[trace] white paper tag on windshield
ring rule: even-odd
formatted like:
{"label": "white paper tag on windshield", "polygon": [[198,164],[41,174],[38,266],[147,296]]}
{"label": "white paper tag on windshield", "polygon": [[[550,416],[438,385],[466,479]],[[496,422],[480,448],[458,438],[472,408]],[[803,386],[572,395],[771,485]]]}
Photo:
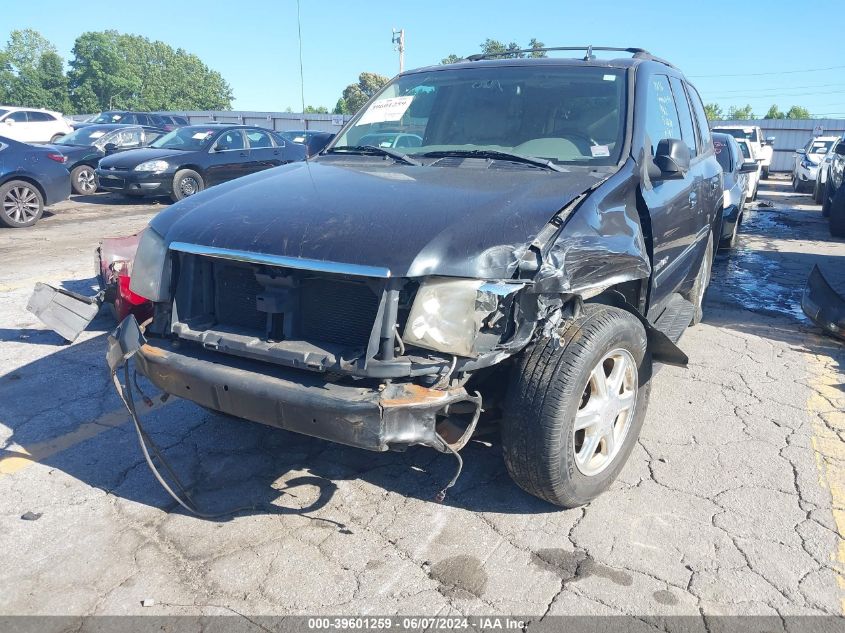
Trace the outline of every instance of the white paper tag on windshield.
{"label": "white paper tag on windshield", "polygon": [[200,132],[193,134],[192,138],[195,139],[200,140],[204,139],[212,133],[210,132]]}
{"label": "white paper tag on windshield", "polygon": [[412,103],[414,96],[406,96],[383,99],[373,103],[356,123],[356,126],[366,124],[390,121],[399,121]]}
{"label": "white paper tag on windshield", "polygon": [[606,145],[595,145],[590,147],[592,157],[610,157],[609,147]]}
{"label": "white paper tag on windshield", "polygon": [[90,134],[90,138],[94,138],[93,139],[102,137],[105,133],[104,131],[95,131]]}

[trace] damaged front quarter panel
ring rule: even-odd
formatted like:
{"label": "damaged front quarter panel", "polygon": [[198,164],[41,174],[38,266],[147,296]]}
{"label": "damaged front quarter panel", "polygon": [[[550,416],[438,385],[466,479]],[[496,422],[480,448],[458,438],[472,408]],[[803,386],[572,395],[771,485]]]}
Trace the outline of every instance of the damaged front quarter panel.
{"label": "damaged front quarter panel", "polygon": [[539,268],[534,278],[534,292],[540,294],[571,294],[586,297],[595,295],[602,290],[624,282],[648,279],[651,273],[651,264],[637,208],[635,168],[633,161],[628,161],[620,170],[598,188],[607,188],[608,196],[588,195],[563,218],[562,226],[553,241],[544,247]]}

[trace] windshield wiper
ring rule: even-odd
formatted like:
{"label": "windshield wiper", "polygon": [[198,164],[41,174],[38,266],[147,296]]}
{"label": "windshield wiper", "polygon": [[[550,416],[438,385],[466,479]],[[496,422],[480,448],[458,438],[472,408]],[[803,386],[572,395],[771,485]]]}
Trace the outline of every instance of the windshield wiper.
{"label": "windshield wiper", "polygon": [[445,150],[433,151],[422,154],[422,156],[434,158],[451,157],[464,157],[485,158],[497,160],[508,160],[536,166],[554,171],[561,172],[565,171],[550,161],[545,159],[495,150],[456,150]]}
{"label": "windshield wiper", "polygon": [[406,164],[417,166],[421,166],[420,162],[403,153],[387,148],[380,147],[372,145],[365,145],[361,146],[338,146],[330,148],[326,153],[343,153],[368,155],[382,155],[390,157]]}

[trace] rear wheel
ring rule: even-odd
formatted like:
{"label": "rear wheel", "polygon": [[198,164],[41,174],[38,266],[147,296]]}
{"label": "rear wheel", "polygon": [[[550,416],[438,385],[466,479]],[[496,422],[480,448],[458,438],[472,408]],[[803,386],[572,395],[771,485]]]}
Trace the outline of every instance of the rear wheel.
{"label": "rear wheel", "polygon": [[64,134],[56,134],[51,138],[50,143],[56,143],[59,139],[63,138]]}
{"label": "rear wheel", "polygon": [[559,333],[559,340],[542,338],[525,350],[512,370],[502,427],[503,456],[511,477],[525,491],[558,506],[573,507],[587,503],[607,488],[621,471],[639,435],[647,407],[650,388],[651,362],[647,353],[645,329],[636,317],[622,309],[587,303],[579,317]]}
{"label": "rear wheel", "polygon": [[13,228],[27,227],[36,223],[43,213],[43,197],[36,187],[30,183],[25,181],[16,180],[5,183],[0,189],[0,200],[3,204],[0,208],[0,224]]}
{"label": "rear wheel", "polygon": [[202,176],[194,170],[184,169],[176,172],[174,177],[171,197],[174,202],[178,201],[195,194],[203,190],[205,186]]}
{"label": "rear wheel", "polygon": [[71,185],[74,193],[82,195],[89,195],[95,193],[97,189],[97,181],[95,172],[93,168],[87,165],[81,165],[74,168],[71,172]]}
{"label": "rear wheel", "polygon": [[820,182],[820,178],[817,177],[816,181],[814,182],[813,193],[813,199],[815,203],[820,204],[822,197],[822,186]]}

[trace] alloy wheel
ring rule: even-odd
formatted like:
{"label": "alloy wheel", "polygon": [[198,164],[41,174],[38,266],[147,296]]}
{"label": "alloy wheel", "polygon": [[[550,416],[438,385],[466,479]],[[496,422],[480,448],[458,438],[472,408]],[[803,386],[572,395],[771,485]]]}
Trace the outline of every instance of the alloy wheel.
{"label": "alloy wheel", "polygon": [[77,178],[77,182],[81,191],[87,194],[96,192],[97,187],[95,173],[91,170],[86,169],[79,172]]}
{"label": "alloy wheel", "polygon": [[37,217],[39,210],[38,196],[31,188],[24,186],[18,186],[9,190],[4,197],[3,204],[3,210],[6,216],[18,223],[25,223]]}
{"label": "alloy wheel", "polygon": [[618,348],[606,353],[592,370],[575,417],[573,428],[574,437],[573,450],[577,468],[584,476],[594,476],[605,470],[619,453],[633,421],[638,390],[638,370],[633,356],[626,349]]}

